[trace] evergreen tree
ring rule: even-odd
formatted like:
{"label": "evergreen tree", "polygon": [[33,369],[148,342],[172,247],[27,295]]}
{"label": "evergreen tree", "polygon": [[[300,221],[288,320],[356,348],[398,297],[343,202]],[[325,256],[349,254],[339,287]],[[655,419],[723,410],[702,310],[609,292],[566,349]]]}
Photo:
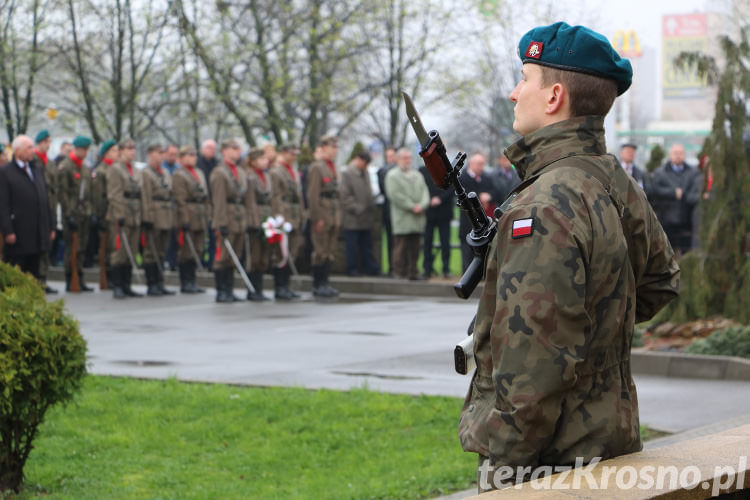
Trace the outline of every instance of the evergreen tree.
{"label": "evergreen tree", "polygon": [[649,159],[646,165],[647,172],[652,172],[661,165],[666,155],[665,151],[663,147],[657,144],[653,148],[650,153]]}
{"label": "evergreen tree", "polygon": [[750,128],[750,45],[748,41],[750,27],[741,29],[738,42],[724,36],[720,41],[723,64],[720,69],[715,59],[703,54],[681,54],[677,64],[697,66],[699,72],[718,87],[712,131],[704,147],[713,167],[713,183],[710,200],[701,200],[701,249],[686,255],[679,263],[682,268],[680,298],[671,305],[667,312],[674,320],[685,320],[720,314],[737,320],[746,324],[750,323],[750,232]]}

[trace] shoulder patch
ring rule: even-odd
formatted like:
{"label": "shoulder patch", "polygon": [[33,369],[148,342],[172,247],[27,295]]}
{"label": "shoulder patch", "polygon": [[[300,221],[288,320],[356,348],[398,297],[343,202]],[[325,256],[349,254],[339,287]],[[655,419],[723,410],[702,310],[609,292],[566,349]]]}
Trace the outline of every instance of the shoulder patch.
{"label": "shoulder patch", "polygon": [[533,233],[533,226],[534,218],[526,218],[524,219],[518,219],[513,221],[512,228],[512,238],[515,239],[531,236]]}

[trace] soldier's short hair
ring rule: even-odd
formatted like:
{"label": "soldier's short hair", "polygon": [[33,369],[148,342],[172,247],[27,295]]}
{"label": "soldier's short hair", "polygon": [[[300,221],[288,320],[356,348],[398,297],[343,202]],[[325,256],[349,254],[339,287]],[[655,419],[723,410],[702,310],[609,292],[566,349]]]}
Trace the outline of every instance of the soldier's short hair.
{"label": "soldier's short hair", "polygon": [[180,148],[178,153],[179,157],[181,157],[189,155],[194,155],[196,154],[196,150],[193,146],[185,145]]}
{"label": "soldier's short hair", "polygon": [[297,146],[292,143],[287,143],[280,146],[279,145],[278,151],[281,152],[292,152],[296,154],[299,154],[299,150]]}
{"label": "soldier's short hair", "polygon": [[322,146],[334,146],[338,144],[338,138],[334,136],[330,135],[326,135],[320,138],[319,145]]}
{"label": "soldier's short hair", "polygon": [[258,159],[264,156],[264,149],[258,148],[253,148],[247,153],[246,158],[246,159],[248,163],[249,164]]}
{"label": "soldier's short hair", "polygon": [[366,151],[360,151],[354,156],[364,161],[365,163],[369,164],[371,161],[371,155]]}
{"label": "soldier's short hair", "polygon": [[153,143],[148,146],[146,150],[147,154],[157,151],[161,152],[162,150],[163,152],[163,147],[161,144],[157,143]]}
{"label": "soldier's short hair", "polygon": [[580,72],[571,71],[540,65],[541,71],[541,86],[545,87],[560,82],[567,90],[569,95],[570,111],[572,117],[591,115],[604,116],[609,112],[618,94],[618,83],[614,80]]}
{"label": "soldier's short hair", "polygon": [[227,149],[241,148],[240,144],[237,140],[233,139],[224,140],[221,144],[220,150],[223,151]]}
{"label": "soldier's short hair", "polygon": [[128,148],[131,147],[135,147],[135,144],[133,140],[129,138],[128,138],[121,140],[119,144],[118,145],[120,149]]}

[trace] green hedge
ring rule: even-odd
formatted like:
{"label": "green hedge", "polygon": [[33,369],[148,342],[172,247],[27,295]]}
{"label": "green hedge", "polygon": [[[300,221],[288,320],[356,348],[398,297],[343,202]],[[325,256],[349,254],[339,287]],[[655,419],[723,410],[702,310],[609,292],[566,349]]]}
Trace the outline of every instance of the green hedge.
{"label": "green hedge", "polygon": [[0,263],[0,492],[9,490],[18,491],[23,479],[23,468],[31,450],[34,438],[48,408],[57,403],[69,401],[80,387],[86,371],[86,344],[79,332],[77,321],[64,312],[64,302],[48,303],[40,286],[34,278],[4,263]]}
{"label": "green hedge", "polygon": [[684,352],[692,354],[723,355],[750,358],[750,326],[735,326],[713,332],[710,336],[694,341],[686,348]]}

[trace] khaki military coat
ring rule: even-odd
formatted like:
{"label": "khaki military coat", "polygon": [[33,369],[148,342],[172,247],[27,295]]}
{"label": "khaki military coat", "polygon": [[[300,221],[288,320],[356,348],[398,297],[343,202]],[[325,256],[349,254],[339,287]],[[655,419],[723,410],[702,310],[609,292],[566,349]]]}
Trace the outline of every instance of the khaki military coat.
{"label": "khaki military coat", "polygon": [[272,213],[275,215],[282,215],[292,226],[294,230],[300,231],[305,221],[305,213],[303,205],[303,198],[301,184],[298,174],[292,167],[280,163],[271,167],[268,172],[271,180],[272,190]]}
{"label": "khaki military coat", "polygon": [[217,229],[227,226],[228,232],[237,234],[245,231],[247,218],[244,198],[247,187],[246,174],[242,168],[236,167],[236,177],[226,162],[222,161],[211,171],[210,178],[211,198],[213,203],[212,220],[212,228]]}
{"label": "khaki military coat", "polygon": [[316,224],[318,220],[323,220],[326,226],[335,227],[340,227],[341,221],[341,213],[338,189],[338,179],[335,167],[332,162],[317,160],[310,165],[307,177],[307,198],[310,220],[312,224]]}
{"label": "khaki military coat", "polygon": [[127,227],[139,227],[141,223],[141,172],[131,165],[131,172],[123,162],[116,162],[109,167],[106,186],[107,190],[107,219],[111,224],[123,219]]}
{"label": "khaki military coat", "polygon": [[208,219],[210,211],[208,188],[204,174],[200,169],[196,168],[189,169],[185,166],[176,169],[172,177],[172,193],[176,202],[177,214],[177,222],[180,227],[188,226],[191,231],[207,230],[208,226]]}
{"label": "khaki military coat", "polygon": [[105,219],[107,212],[107,184],[106,186],[107,173],[110,167],[103,161],[92,171],[92,213],[102,221]]}
{"label": "khaki military coat", "polygon": [[247,212],[247,225],[252,228],[260,228],[267,218],[272,215],[271,205],[272,193],[272,187],[268,172],[264,172],[253,168],[246,169],[248,188],[245,197],[245,204]]}
{"label": "khaki military coat", "polygon": [[64,220],[70,217],[74,217],[79,221],[86,219],[92,214],[92,205],[91,172],[84,162],[79,168],[69,156],[62,160],[58,168],[57,181],[58,195],[58,202],[60,203]]}
{"label": "khaki military coat", "polygon": [[163,169],[159,169],[148,166],[141,172],[142,186],[141,193],[142,213],[141,217],[143,223],[152,223],[157,230],[168,230],[175,227],[175,218],[173,200],[171,192],[171,179],[168,173]]}

